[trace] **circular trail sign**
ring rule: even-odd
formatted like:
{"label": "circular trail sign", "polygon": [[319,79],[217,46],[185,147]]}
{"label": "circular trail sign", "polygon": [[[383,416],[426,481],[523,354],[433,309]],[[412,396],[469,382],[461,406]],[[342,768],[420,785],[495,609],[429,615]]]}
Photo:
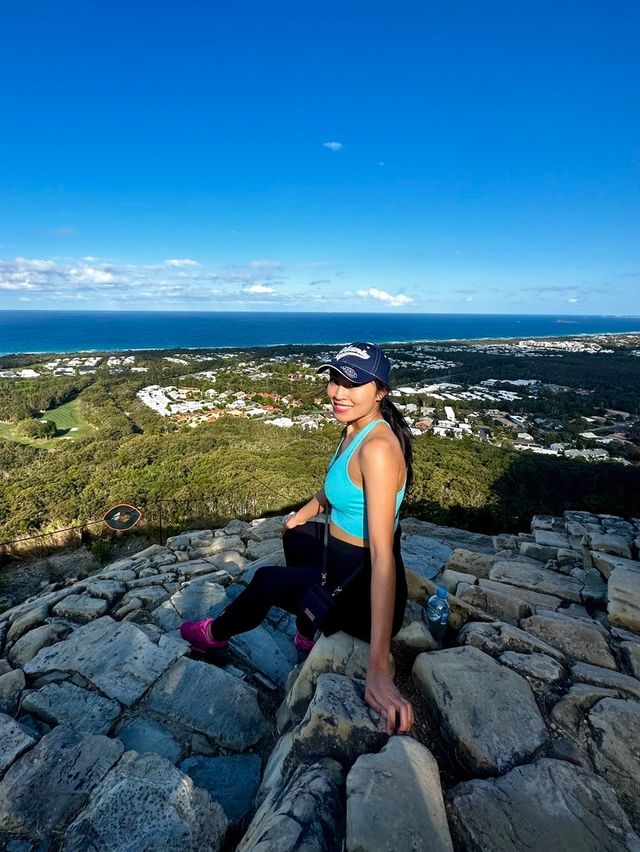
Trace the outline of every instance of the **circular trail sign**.
{"label": "circular trail sign", "polygon": [[142,517],[142,513],[139,509],[127,504],[118,504],[107,511],[103,517],[104,523],[111,529],[115,531],[126,531],[135,527]]}

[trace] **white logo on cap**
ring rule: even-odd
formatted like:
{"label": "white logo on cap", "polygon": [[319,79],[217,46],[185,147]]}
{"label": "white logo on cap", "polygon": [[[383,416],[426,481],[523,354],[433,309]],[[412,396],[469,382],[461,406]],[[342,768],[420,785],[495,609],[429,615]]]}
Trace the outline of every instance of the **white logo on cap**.
{"label": "white logo on cap", "polygon": [[335,356],[337,361],[351,355],[364,360],[370,360],[370,354],[364,350],[354,346],[350,345],[345,347]]}
{"label": "white logo on cap", "polygon": [[340,367],[340,371],[348,376],[349,378],[356,379],[358,376],[357,372],[352,368],[346,365]]}

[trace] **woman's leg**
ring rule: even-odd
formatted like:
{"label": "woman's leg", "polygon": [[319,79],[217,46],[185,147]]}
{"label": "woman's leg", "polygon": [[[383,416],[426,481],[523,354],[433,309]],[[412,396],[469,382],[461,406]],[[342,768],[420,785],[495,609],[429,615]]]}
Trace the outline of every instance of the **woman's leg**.
{"label": "woman's leg", "polygon": [[266,566],[257,570],[247,588],[216,618],[211,628],[211,633],[214,640],[223,641],[238,633],[246,632],[258,626],[265,618],[271,606],[277,606],[297,616],[297,628],[301,635],[310,639],[314,636],[315,630],[304,616],[299,614],[299,607],[302,597],[307,590],[321,579],[321,567],[305,567],[294,568],[278,566]]}
{"label": "woman's leg", "polygon": [[283,544],[287,567],[313,567],[322,565],[323,559],[324,535],[324,522],[310,521],[302,525],[292,528],[283,534]]}

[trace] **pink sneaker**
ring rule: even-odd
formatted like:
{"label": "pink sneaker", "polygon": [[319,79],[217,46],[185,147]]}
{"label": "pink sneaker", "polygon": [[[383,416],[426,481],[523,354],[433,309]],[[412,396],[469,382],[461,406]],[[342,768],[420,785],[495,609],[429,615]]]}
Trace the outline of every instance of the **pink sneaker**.
{"label": "pink sneaker", "polygon": [[210,629],[214,622],[212,616],[198,621],[187,621],[182,624],[180,628],[180,634],[182,638],[189,642],[192,648],[205,653],[211,651],[222,650],[226,650],[229,644],[227,640],[213,640]]}
{"label": "pink sneaker", "polygon": [[315,640],[306,638],[297,631],[294,638],[294,644],[298,651],[305,653],[309,653],[315,644]]}

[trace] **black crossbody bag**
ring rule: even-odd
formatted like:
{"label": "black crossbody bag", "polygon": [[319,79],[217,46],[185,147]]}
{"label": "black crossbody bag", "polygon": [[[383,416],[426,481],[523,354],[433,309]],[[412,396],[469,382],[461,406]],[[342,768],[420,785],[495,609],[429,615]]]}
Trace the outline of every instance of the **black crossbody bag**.
{"label": "black crossbody bag", "polygon": [[320,583],[316,583],[307,590],[301,599],[300,612],[308,619],[315,630],[323,630],[337,606],[337,598],[362,570],[362,566],[358,566],[344,581],[331,591],[327,585],[328,540],[330,521],[330,506],[328,506],[325,518],[322,573]]}

